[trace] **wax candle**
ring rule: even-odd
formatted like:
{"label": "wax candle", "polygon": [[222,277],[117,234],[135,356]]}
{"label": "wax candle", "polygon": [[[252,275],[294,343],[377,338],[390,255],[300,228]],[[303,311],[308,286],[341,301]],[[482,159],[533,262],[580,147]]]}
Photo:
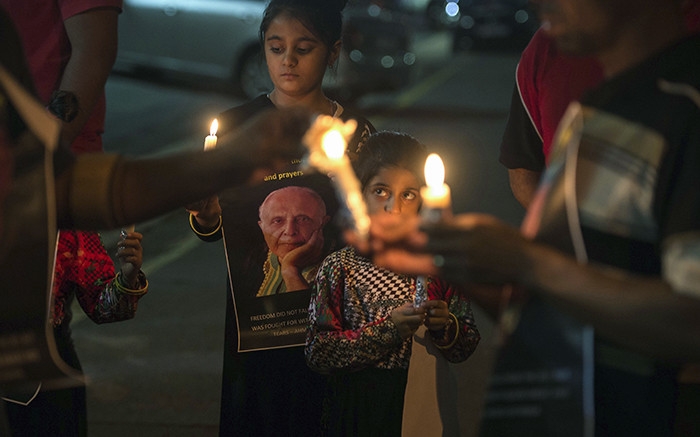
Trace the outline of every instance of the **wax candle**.
{"label": "wax candle", "polygon": [[204,146],[204,150],[208,150],[217,146],[217,138],[216,134],[218,129],[218,120],[214,119],[211,124],[210,129],[210,135],[205,137]]}
{"label": "wax candle", "polygon": [[[424,171],[427,186],[421,188],[422,205],[421,210],[421,215],[423,222],[434,224],[439,222],[451,215],[451,200],[450,189],[448,185],[444,183],[445,175],[444,165],[438,154],[431,153],[426,160]],[[429,299],[427,293],[427,278],[421,275],[416,278],[414,301],[414,307],[418,307]]]}
{"label": "wax candle", "polygon": [[361,190],[361,185],[352,168],[349,158],[345,152],[347,145],[347,140],[355,131],[357,124],[353,119],[343,123],[342,121],[329,116],[318,116],[305,135],[303,141],[309,151],[306,162],[318,170],[328,173],[338,195],[347,207],[352,217],[355,230],[361,238],[367,238],[369,234],[370,220]]}
{"label": "wax candle", "polygon": [[451,200],[450,189],[448,185],[444,183],[445,175],[444,165],[439,155],[433,153],[428,156],[425,165],[425,177],[427,186],[421,188],[422,205],[421,214],[423,220],[430,223],[435,223],[440,221],[447,215],[451,214]]}

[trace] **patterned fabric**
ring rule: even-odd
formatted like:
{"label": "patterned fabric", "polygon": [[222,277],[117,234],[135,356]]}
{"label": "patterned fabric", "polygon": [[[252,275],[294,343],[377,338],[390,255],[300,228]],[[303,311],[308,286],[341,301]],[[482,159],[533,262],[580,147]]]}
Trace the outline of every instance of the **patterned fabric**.
{"label": "patterned fabric", "polygon": [[146,292],[146,279],[142,272],[138,273],[141,286],[139,293],[126,294],[118,290],[115,284],[115,271],[114,264],[104,247],[98,232],[64,231],[59,232],[58,244],[52,293],[53,294],[52,322],[54,327],[69,323],[72,317],[70,306],[73,298],[77,298],[86,315],[96,323],[109,323],[133,318],[137,308],[137,302]]}
{"label": "patterned fabric", "polygon": [[[700,84],[696,69],[687,68],[686,59],[695,59],[700,51],[700,37],[694,36],[662,54],[664,70],[660,59],[654,58],[590,93],[581,105],[573,103],[563,120],[559,138],[563,140],[552,154],[552,161],[524,223],[525,231],[541,240],[561,247],[572,246],[578,240],[579,251],[588,259],[640,274],[661,275],[680,293],[700,296],[700,193],[697,189],[697,172],[700,159]],[[568,193],[578,211],[577,215],[566,214],[562,194],[568,179],[575,181],[576,193]],[[560,229],[577,229],[564,221],[573,219],[580,221],[580,235],[566,236],[573,242],[562,242]],[[645,92],[639,92],[640,85],[645,87]],[[624,95],[624,99],[613,97]]]}
{"label": "patterned fabric", "polygon": [[[524,231],[538,240],[576,255],[579,260],[618,268],[631,274],[662,279],[671,285],[675,293],[700,299],[700,192],[697,181],[700,162],[700,63],[687,61],[700,59],[700,37],[694,36],[666,49],[606,82],[570,107],[562,121],[550,164],[543,176],[539,189],[523,225]],[[677,368],[674,363],[658,362],[596,337],[594,385],[595,393],[595,420],[598,432],[605,426],[605,435],[671,435],[674,418]],[[625,415],[620,414],[621,404],[625,404]]]}
{"label": "patterned fabric", "polygon": [[[408,368],[412,339],[402,340],[390,316],[391,310],[405,303],[413,301],[416,281],[414,277],[399,275],[376,266],[368,259],[358,254],[354,248],[347,247],[329,255],[324,261],[316,278],[315,292],[312,296],[309,311],[310,322],[305,350],[308,364],[314,369],[321,372],[331,372],[335,370],[354,370],[371,367],[382,369]],[[449,361],[458,362],[466,360],[475,349],[480,339],[473,317],[469,301],[442,281],[430,278],[428,285],[429,299],[442,299],[448,302],[449,310],[458,318],[460,330],[454,346],[442,352]]]}

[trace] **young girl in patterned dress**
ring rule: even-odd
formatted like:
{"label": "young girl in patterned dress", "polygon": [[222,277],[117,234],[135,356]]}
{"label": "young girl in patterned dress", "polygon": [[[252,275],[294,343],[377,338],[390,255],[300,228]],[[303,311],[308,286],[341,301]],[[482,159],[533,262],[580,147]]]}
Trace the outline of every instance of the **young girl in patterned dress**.
{"label": "young girl in patterned dress", "polygon": [[[473,353],[480,339],[468,300],[439,278],[429,278],[427,285],[428,301],[415,308],[413,302],[417,278],[397,274],[374,265],[352,247],[348,246],[328,256],[324,261],[317,276],[309,310],[310,321],[305,351],[307,362],[312,369],[329,375],[329,391],[324,402],[323,425],[325,436],[400,436],[404,398],[413,333],[424,323],[435,345],[451,363],[464,361]],[[421,204],[420,188],[424,183],[422,175],[427,152],[425,147],[410,135],[393,132],[380,132],[371,135],[359,153],[355,166],[370,214],[397,214],[409,217],[418,214]]]}

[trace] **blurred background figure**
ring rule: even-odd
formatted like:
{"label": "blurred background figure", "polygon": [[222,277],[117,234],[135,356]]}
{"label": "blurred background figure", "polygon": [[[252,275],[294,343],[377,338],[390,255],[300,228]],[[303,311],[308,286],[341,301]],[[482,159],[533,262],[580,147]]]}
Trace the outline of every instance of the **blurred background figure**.
{"label": "blurred background figure", "polygon": [[90,2],[47,0],[30,0],[24,1],[0,0],[0,6],[4,7],[17,28],[40,101],[57,117],[62,121],[61,143],[70,146],[75,153],[102,151],[102,135],[104,127],[106,106],[105,97],[105,83],[116,58],[118,37],[118,16],[121,11],[122,0],[99,0]]}
{"label": "blurred background figure", "polygon": [[[58,352],[62,360],[74,369],[83,372],[71,336],[70,322],[73,318],[71,306],[74,300],[78,302],[86,315],[96,324],[116,322],[133,318],[136,312],[138,300],[148,292],[148,284],[145,275],[140,269],[143,261],[142,236],[139,232],[123,232],[122,238],[117,245],[116,255],[119,259],[120,269],[117,273],[111,257],[105,250],[99,235],[95,232],[61,230],[59,234],[52,292],[52,306],[49,322],[52,326]],[[86,389],[84,385],[72,388],[45,390],[40,388],[28,399],[5,398],[12,436],[36,436],[87,437],[87,425]]]}

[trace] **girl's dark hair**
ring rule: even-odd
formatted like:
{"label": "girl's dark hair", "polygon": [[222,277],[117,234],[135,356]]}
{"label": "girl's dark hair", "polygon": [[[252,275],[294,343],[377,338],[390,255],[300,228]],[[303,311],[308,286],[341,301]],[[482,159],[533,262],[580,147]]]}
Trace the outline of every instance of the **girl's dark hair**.
{"label": "girl's dark hair", "polygon": [[265,34],[271,22],[279,15],[285,13],[298,20],[330,49],[342,36],[343,19],[342,12],[348,0],[271,0],[265,9],[259,31],[260,44],[264,47]]}
{"label": "girl's dark hair", "polygon": [[424,184],[424,165],[428,154],[426,146],[410,135],[405,133],[390,131],[379,131],[369,136],[360,150],[356,159],[353,164],[356,173],[364,190],[372,178],[377,175],[382,168],[391,167],[405,168],[413,173],[422,184]]}

